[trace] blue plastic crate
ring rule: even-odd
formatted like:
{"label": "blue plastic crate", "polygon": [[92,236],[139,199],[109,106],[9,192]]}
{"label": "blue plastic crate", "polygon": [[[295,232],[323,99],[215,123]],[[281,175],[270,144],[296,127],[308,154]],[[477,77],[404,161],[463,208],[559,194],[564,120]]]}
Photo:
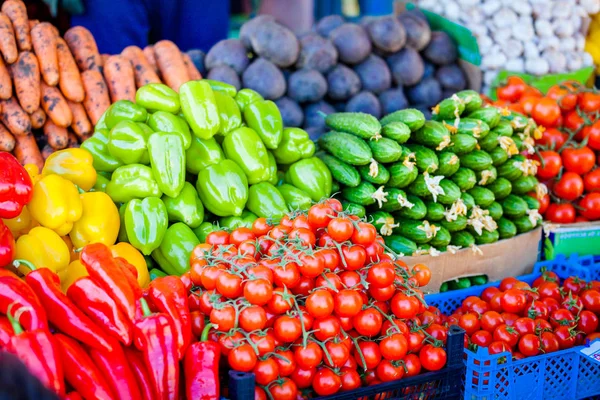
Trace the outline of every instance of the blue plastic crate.
{"label": "blue plastic crate", "polygon": [[579,256],[576,254],[571,254],[567,262],[579,265],[582,269],[586,270],[587,276],[585,277],[582,276],[582,279],[591,280],[600,280],[600,256],[596,255],[591,255]]}

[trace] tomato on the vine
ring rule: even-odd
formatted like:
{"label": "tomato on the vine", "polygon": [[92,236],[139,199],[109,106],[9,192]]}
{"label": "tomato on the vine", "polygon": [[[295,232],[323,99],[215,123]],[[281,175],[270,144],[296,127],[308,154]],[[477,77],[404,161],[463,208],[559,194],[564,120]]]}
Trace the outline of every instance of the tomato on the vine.
{"label": "tomato on the vine", "polygon": [[501,298],[501,304],[504,311],[511,313],[517,313],[521,311],[525,308],[526,304],[527,298],[525,294],[522,290],[513,288],[504,292]]}
{"label": "tomato on the vine", "polygon": [[586,191],[589,192],[595,192],[600,191],[600,169],[594,169],[586,174],[583,179],[584,181],[584,186]]}
{"label": "tomato on the vine", "polygon": [[560,203],[562,204],[555,203],[551,203],[548,207],[544,215],[546,219],[552,222],[557,223],[563,223],[567,224],[569,223],[573,223],[575,219],[576,213],[574,206],[570,203]]}
{"label": "tomato on the vine", "polygon": [[588,147],[585,146],[577,148],[573,147],[568,147],[563,150],[561,154],[563,164],[566,170],[581,175],[583,175],[590,171],[595,165],[596,159],[594,152]]}
{"label": "tomato on the vine", "polygon": [[579,174],[572,172],[565,172],[559,180],[554,184],[553,189],[554,193],[560,198],[569,201],[573,201],[580,197],[583,193],[584,189],[584,183],[582,178]]}
{"label": "tomato on the vine", "polygon": [[556,151],[550,150],[543,150],[539,151],[539,155],[535,154],[534,159],[541,163],[539,164],[537,171],[537,176],[542,179],[550,179],[556,177],[559,173],[562,166],[562,160],[560,156]]}
{"label": "tomato on the vine", "polygon": [[521,97],[525,91],[527,86],[523,79],[519,77],[515,76],[508,77],[505,85],[502,85],[497,88],[497,96],[499,100],[505,100],[511,103],[517,102]]}
{"label": "tomato on the vine", "polygon": [[430,371],[436,371],[444,367],[446,363],[447,357],[446,351],[442,348],[427,344],[420,350],[419,357],[422,367]]}
{"label": "tomato on the vine", "polygon": [[522,336],[519,341],[518,346],[520,352],[525,356],[534,356],[540,353],[541,342],[540,339],[534,334],[529,333]]}
{"label": "tomato on the vine", "polygon": [[540,98],[534,107],[531,114],[536,123],[544,126],[551,127],[556,126],[558,120],[561,115],[561,110],[559,106],[556,101],[550,98]]}
{"label": "tomato on the vine", "polygon": [[579,211],[582,216],[588,220],[593,221],[600,219],[600,192],[593,192],[585,195],[579,202]]}

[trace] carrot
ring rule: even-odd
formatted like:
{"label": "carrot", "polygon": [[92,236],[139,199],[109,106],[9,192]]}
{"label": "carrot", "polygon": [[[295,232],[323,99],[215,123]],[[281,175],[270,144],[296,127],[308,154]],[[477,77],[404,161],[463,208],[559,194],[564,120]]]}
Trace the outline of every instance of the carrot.
{"label": "carrot", "polygon": [[[32,20],[31,19],[28,21],[30,32],[30,34],[33,27],[34,27],[40,23],[40,21],[36,19]],[[32,44],[33,46],[33,43]]]}
{"label": "carrot", "polygon": [[44,108],[38,108],[37,110],[30,114],[31,124],[32,128],[34,129],[38,129],[42,128],[46,120],[46,115],[43,109]]}
{"label": "carrot", "polygon": [[32,47],[27,12],[25,4],[20,0],[7,0],[2,4],[1,11],[6,14],[11,21],[14,28],[18,46],[19,49],[23,51],[29,51]]}
{"label": "carrot", "polygon": [[54,153],[55,149],[53,148],[48,144],[46,144],[42,150],[41,153],[42,156],[44,161],[45,162],[49,156],[53,153]]}
{"label": "carrot", "polygon": [[111,104],[107,86],[101,73],[97,71],[88,70],[82,73],[82,80],[85,92],[85,97],[83,104],[90,121],[95,125],[102,115]]}
{"label": "carrot", "polygon": [[17,100],[13,96],[9,99],[0,100],[1,111],[0,116],[0,120],[9,130],[14,136],[22,136],[31,133],[31,122],[27,113],[22,109]]}
{"label": "carrot", "polygon": [[78,137],[74,133],[69,131],[68,136],[68,148],[78,148],[80,147]]}
{"label": "carrot", "polygon": [[71,128],[75,133],[78,137],[82,138],[87,136],[91,134],[93,130],[91,123],[82,104],[69,101],[67,101],[73,115],[73,121],[71,125]]}
{"label": "carrot", "polygon": [[59,76],[59,88],[66,98],[72,101],[78,102],[82,102],[85,96],[81,76],[76,63],[65,41],[59,37],[57,41],[58,64]]}
{"label": "carrot", "polygon": [[31,32],[32,44],[36,55],[38,59],[43,79],[49,86],[57,86],[59,79],[57,45],[57,36],[55,33],[51,24],[46,21],[35,26]]}
{"label": "carrot", "polygon": [[37,166],[41,172],[43,165],[44,161],[41,154],[35,139],[33,135],[30,133],[26,135],[15,136],[16,142],[15,147],[13,153],[18,160],[22,165],[29,164],[33,164]]}
{"label": "carrot", "polygon": [[112,102],[115,102],[119,100],[126,100],[135,101],[135,93],[136,91],[134,73],[131,63],[124,57],[120,55],[114,55],[108,57],[103,69],[104,75],[109,91]]}
{"label": "carrot", "polygon": [[128,46],[122,51],[121,55],[128,59],[131,64],[132,64],[135,78],[135,83],[138,88],[149,83],[161,83],[160,79],[146,58],[143,51],[138,46]]}
{"label": "carrot", "polygon": [[48,119],[47,120],[43,127],[43,132],[47,139],[48,143],[53,149],[58,150],[66,148],[68,144],[68,132],[66,128],[57,126],[52,120]]}
{"label": "carrot", "polygon": [[101,71],[101,58],[94,38],[89,30],[81,26],[76,26],[71,28],[65,33],[64,38],[74,56],[78,66],[81,71],[92,70]]}
{"label": "carrot", "polygon": [[180,52],[177,46],[172,42],[168,40],[161,40],[154,45],[154,50],[156,61],[162,77],[166,84],[174,90],[178,91],[180,86],[184,83],[190,80],[187,70]]}
{"label": "carrot", "polygon": [[11,134],[5,126],[0,123],[0,151],[11,152],[12,152],[15,146],[16,140],[15,142],[15,137]]}
{"label": "carrot", "polygon": [[203,79],[201,74],[196,67],[191,59],[188,54],[187,54],[183,52],[181,54],[187,71],[189,76],[191,80],[199,80]]}
{"label": "carrot", "polygon": [[23,110],[30,114],[37,110],[40,105],[40,72],[38,64],[38,60],[32,52],[26,51],[20,53],[17,62],[11,65],[12,72],[16,95]]}
{"label": "carrot", "polygon": [[154,52],[153,46],[149,45],[143,49],[143,52],[148,62],[157,75],[160,72],[157,65],[156,58]]}
{"label": "carrot", "polygon": [[100,59],[101,57],[101,66],[104,66],[105,65],[107,60],[110,56],[110,54],[108,54],[102,53]]}
{"label": "carrot", "polygon": [[9,99],[12,95],[12,86],[11,75],[4,62],[0,57],[0,99]]}
{"label": "carrot", "polygon": [[57,126],[65,128],[71,125],[73,118],[71,111],[66,100],[58,88],[46,84],[42,81],[41,85],[42,101],[42,106],[48,117]]}
{"label": "carrot", "polygon": [[11,21],[4,13],[0,13],[0,52],[2,53],[5,62],[10,64],[16,61],[18,56],[18,52],[17,47],[14,30]]}

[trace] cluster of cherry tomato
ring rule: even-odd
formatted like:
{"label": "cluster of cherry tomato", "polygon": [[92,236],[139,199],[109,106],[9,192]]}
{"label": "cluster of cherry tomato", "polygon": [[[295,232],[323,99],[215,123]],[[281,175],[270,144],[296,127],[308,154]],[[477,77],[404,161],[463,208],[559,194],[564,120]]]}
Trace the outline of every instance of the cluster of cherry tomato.
{"label": "cluster of cherry tomato", "polygon": [[490,355],[509,351],[514,359],[519,359],[544,353],[549,353],[583,344],[586,339],[592,340],[600,338],[599,324],[600,308],[600,281],[586,282],[576,277],[569,277],[561,285],[558,276],[553,272],[546,271],[530,285],[513,277],[504,278],[498,287],[488,287],[478,296],[468,296],[455,312],[446,319],[446,324],[457,324],[465,330],[465,346],[474,350],[478,347],[487,347]]}
{"label": "cluster of cherry tomato", "polygon": [[541,92],[525,83],[521,78],[514,76],[508,78],[507,83],[497,89],[498,100],[495,105],[504,106],[533,118],[537,124],[546,129],[536,141],[537,154],[532,157],[539,161],[537,178],[549,188],[549,194],[540,199],[541,207],[539,211],[547,220],[557,223],[567,223],[591,221],[600,219],[600,170],[597,166],[597,152],[600,148],[600,93],[585,88],[575,82],[566,82],[551,87],[544,97]]}
{"label": "cluster of cherry tomato", "polygon": [[418,264],[410,268],[386,252],[384,242],[373,226],[343,212],[340,201],[331,199],[310,207],[308,212],[293,213],[275,224],[263,218],[256,219],[251,229],[239,228],[230,232],[220,231],[209,233],[205,244],[197,245],[191,256],[190,278],[194,286],[189,306],[218,326],[211,339],[219,343],[225,360],[232,369],[256,374],[256,399],[274,398],[279,400],[296,399],[300,391],[311,390],[322,396],[419,374],[422,370],[435,371],[445,367],[447,357],[444,347],[448,333],[438,309],[426,307],[420,287],[428,284],[432,274],[426,266]]}

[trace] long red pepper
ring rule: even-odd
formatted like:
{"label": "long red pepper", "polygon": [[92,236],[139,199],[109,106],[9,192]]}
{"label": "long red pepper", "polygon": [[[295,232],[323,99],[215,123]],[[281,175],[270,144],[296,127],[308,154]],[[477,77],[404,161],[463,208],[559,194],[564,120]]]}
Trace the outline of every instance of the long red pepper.
{"label": "long red pepper", "polygon": [[30,202],[33,194],[32,189],[32,182],[28,173],[14,156],[6,152],[0,152],[0,218],[9,219],[17,217],[21,212],[24,205]]}
{"label": "long red pepper", "polygon": [[168,400],[174,400],[179,398],[179,361],[177,354],[175,335],[175,331],[172,319],[166,313],[151,313],[146,301],[142,298],[140,301],[143,311],[144,316],[134,322],[134,341],[136,348],[142,352],[151,380],[155,395],[155,399]]}
{"label": "long red pepper", "polygon": [[142,398],[134,375],[125,356],[125,354],[121,346],[117,344],[112,352],[103,351],[92,348],[88,349],[90,355],[95,364],[101,371],[111,389],[114,399],[123,400],[138,400]]}
{"label": "long red pepper", "polygon": [[14,335],[14,331],[12,325],[7,317],[0,315],[0,349],[7,345],[10,341],[10,338]]}
{"label": "long red pepper", "polygon": [[142,290],[137,280],[137,271],[135,267],[122,257],[116,257],[114,259],[116,263],[121,269],[122,276],[126,279],[132,289],[133,290],[136,302],[142,295]]}
{"label": "long red pepper", "polygon": [[114,339],[109,337],[88,317],[79,309],[72,302],[60,289],[60,281],[59,276],[46,268],[38,268],[28,261],[22,260],[16,260],[15,265],[23,264],[32,270],[25,277],[25,281],[38,296],[40,300],[47,312],[49,320],[55,328],[72,337],[92,347],[111,351],[118,343]]}
{"label": "long red pepper", "polygon": [[148,288],[149,296],[157,310],[167,314],[173,319],[176,336],[178,359],[182,359],[188,346],[191,342],[192,335],[190,311],[188,305],[188,293],[183,283],[179,277],[173,276],[167,276],[158,278],[152,281]]}
{"label": "long red pepper", "polygon": [[154,400],[154,390],[142,353],[132,348],[125,348],[125,354],[132,371],[136,378],[137,383],[142,395],[142,398],[146,400]]}
{"label": "long red pepper", "polygon": [[0,219],[0,267],[4,267],[10,264],[14,257],[14,253],[15,243],[13,235],[7,226]]}
{"label": "long red pepper", "polygon": [[81,395],[77,392],[74,391],[67,394],[63,399],[64,400],[81,400],[83,399]]}
{"label": "long red pepper", "polygon": [[80,260],[85,267],[90,277],[102,287],[115,301],[120,308],[131,321],[135,318],[136,299],[134,291],[126,279],[123,279],[122,270],[113,257],[109,247],[101,243],[94,243],[84,247],[80,254]]}
{"label": "long red pepper", "polygon": [[61,361],[63,366],[65,378],[70,385],[86,400],[111,400],[112,396],[109,385],[106,382],[100,371],[94,364],[91,358],[80,343],[71,338],[62,334],[55,334],[54,336],[58,346]]}
{"label": "long red pepper", "polygon": [[209,323],[204,329],[199,341],[190,345],[187,350],[183,362],[185,381],[186,395],[188,400],[218,400],[220,396],[219,371],[220,347],[217,342],[208,341],[209,330],[214,326]]}
{"label": "long red pepper", "polygon": [[110,335],[116,338],[127,346],[131,344],[132,340],[132,324],[120,310],[113,299],[97,284],[90,277],[81,277],[71,284],[67,290],[67,297],[94,322],[103,329]]}
{"label": "long red pepper", "polygon": [[48,329],[48,325],[46,313],[39,300],[32,288],[16,275],[7,270],[0,270],[0,313],[6,314],[10,305],[15,303],[15,307],[23,309],[20,321],[23,327],[27,330]]}

